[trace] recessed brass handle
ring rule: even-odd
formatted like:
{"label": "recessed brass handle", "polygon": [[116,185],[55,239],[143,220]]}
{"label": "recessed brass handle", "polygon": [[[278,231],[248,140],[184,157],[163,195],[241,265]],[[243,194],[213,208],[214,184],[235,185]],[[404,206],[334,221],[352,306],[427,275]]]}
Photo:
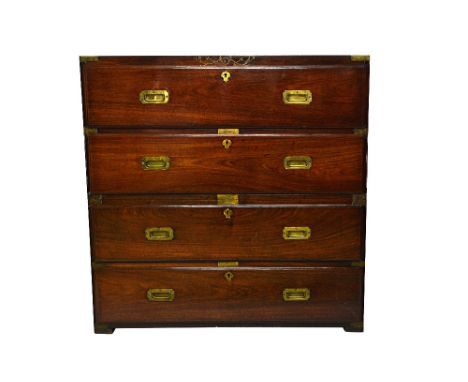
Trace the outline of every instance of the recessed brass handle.
{"label": "recessed brass handle", "polygon": [[283,101],[285,104],[302,105],[307,105],[311,103],[312,101],[312,94],[310,90],[284,90],[283,93]]}
{"label": "recessed brass handle", "polygon": [[312,161],[311,157],[307,156],[288,156],[284,158],[283,163],[285,169],[290,170],[306,170],[310,169],[312,165]]}
{"label": "recessed brass handle", "polygon": [[141,103],[144,104],[167,104],[169,101],[169,92],[166,90],[144,90],[140,92],[139,97]]}
{"label": "recessed brass handle", "polygon": [[224,139],[222,142],[223,147],[227,150],[229,149],[232,144],[232,141],[229,139]]}
{"label": "recessed brass handle", "polygon": [[174,232],[172,228],[170,227],[151,227],[145,229],[145,236],[147,240],[152,241],[166,241],[173,240],[174,238]]}
{"label": "recessed brass handle", "polygon": [[168,301],[173,301],[175,298],[175,293],[174,289],[148,289],[147,294],[147,299],[150,301],[155,301],[159,302]]}
{"label": "recessed brass handle", "polygon": [[143,169],[146,170],[167,170],[170,166],[170,158],[166,156],[160,156],[156,157],[146,157],[142,158],[141,164]]}
{"label": "recessed brass handle", "polygon": [[307,240],[310,238],[311,234],[311,229],[308,227],[284,227],[283,230],[283,238],[286,240]]}
{"label": "recessed brass handle", "polygon": [[310,299],[310,290],[307,288],[285,288],[283,291],[283,297],[284,301],[306,301]]}

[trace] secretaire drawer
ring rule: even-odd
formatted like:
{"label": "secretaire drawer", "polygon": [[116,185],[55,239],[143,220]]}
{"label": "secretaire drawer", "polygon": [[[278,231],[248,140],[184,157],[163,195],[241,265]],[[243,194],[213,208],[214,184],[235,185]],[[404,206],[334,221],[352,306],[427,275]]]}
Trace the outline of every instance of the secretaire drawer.
{"label": "secretaire drawer", "polygon": [[281,126],[343,128],[359,128],[367,125],[368,64],[348,60],[347,64],[323,65],[238,66],[228,67],[205,66],[196,62],[183,66],[160,65],[148,59],[145,63],[134,63],[103,58],[83,65],[82,70],[85,122],[86,126],[139,127],[145,126],[160,127],[183,127],[199,125],[220,127],[231,126],[259,126],[264,127]]}
{"label": "secretaire drawer", "polygon": [[192,135],[125,134],[99,133],[88,136],[89,187],[92,193],[162,193],[166,192],[191,193],[228,193],[261,192],[283,193],[288,192],[365,192],[366,138],[361,136],[350,134],[307,135],[243,134],[232,136],[202,135]]}
{"label": "secretaire drawer", "polygon": [[325,197],[315,197],[315,202],[309,201],[306,196],[288,196],[286,200],[269,196],[257,197],[249,202],[250,196],[241,196],[241,204],[229,205],[219,205],[208,200],[168,197],[164,200],[149,197],[136,199],[104,196],[102,204],[91,205],[90,212],[92,235],[93,259],[97,261],[144,261],[227,260],[284,260],[356,261],[362,259],[365,213],[364,208],[352,205],[352,197],[340,204],[329,203]]}
{"label": "secretaire drawer", "polygon": [[97,322],[115,324],[183,324],[244,323],[283,324],[287,322],[299,324],[337,322],[362,321],[362,285],[363,269],[350,267],[259,267],[255,268],[243,267],[228,269],[212,267],[197,267],[180,265],[167,267],[147,265],[114,264],[96,266],[94,270],[95,308]]}

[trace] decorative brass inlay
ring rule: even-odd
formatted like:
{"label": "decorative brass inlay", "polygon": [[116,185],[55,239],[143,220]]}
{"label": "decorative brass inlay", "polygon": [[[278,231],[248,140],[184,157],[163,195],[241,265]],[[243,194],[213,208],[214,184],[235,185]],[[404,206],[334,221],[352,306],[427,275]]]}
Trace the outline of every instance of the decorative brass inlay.
{"label": "decorative brass inlay", "polygon": [[230,72],[226,71],[223,71],[221,74],[221,78],[222,78],[224,82],[228,82],[231,76]]}
{"label": "decorative brass inlay", "polygon": [[351,57],[351,61],[362,61],[367,62],[365,61],[370,61],[370,56],[368,55],[352,55]]}
{"label": "decorative brass inlay", "polygon": [[143,169],[146,170],[167,170],[170,166],[170,158],[166,156],[151,157],[147,156],[149,157],[143,157],[141,163]]}
{"label": "decorative brass inlay", "polygon": [[310,90],[284,90],[283,93],[283,102],[286,104],[309,105],[312,101],[312,94]]}
{"label": "decorative brass inlay", "polygon": [[162,302],[166,301],[169,302],[174,301],[175,297],[175,293],[174,289],[148,289],[147,294],[147,299],[150,301]]}
{"label": "decorative brass inlay", "polygon": [[231,272],[229,271],[224,274],[224,278],[228,281],[230,281],[234,278],[234,274]]}
{"label": "decorative brass inlay", "polygon": [[197,59],[200,64],[206,66],[210,65],[229,66],[229,65],[236,66],[244,66],[249,64],[255,60],[255,56],[198,56]]}
{"label": "decorative brass inlay", "polygon": [[231,219],[232,215],[233,215],[233,211],[229,208],[226,208],[223,212],[224,215],[226,219]]}
{"label": "decorative brass inlay", "polygon": [[98,61],[98,57],[96,56],[80,56],[80,62],[84,62],[84,63],[92,61]]}
{"label": "decorative brass inlay", "polygon": [[311,157],[307,156],[288,156],[284,158],[283,163],[285,169],[288,170],[306,170],[310,169],[312,165],[312,161]]}
{"label": "decorative brass inlay", "polygon": [[174,239],[174,232],[172,228],[170,227],[150,227],[145,229],[145,236],[147,240],[152,241],[169,241]]}
{"label": "decorative brass inlay", "polygon": [[284,227],[283,230],[283,238],[286,240],[307,240],[310,238],[311,234],[311,229],[308,227]]}
{"label": "decorative brass inlay", "polygon": [[286,301],[306,301],[310,299],[310,290],[307,288],[285,288],[283,291],[283,299]]}
{"label": "decorative brass inlay", "polygon": [[352,197],[352,206],[366,206],[366,194],[354,194]]}
{"label": "decorative brass inlay", "polygon": [[239,203],[239,199],[237,194],[217,194],[217,204],[220,205],[238,205]]}
{"label": "decorative brass inlay", "polygon": [[224,139],[222,142],[223,147],[227,150],[229,149],[232,144],[232,141],[229,139]]}
{"label": "decorative brass inlay", "polygon": [[236,261],[219,261],[218,263],[218,267],[238,267],[239,263]]}
{"label": "decorative brass inlay", "polygon": [[219,128],[218,131],[218,135],[238,135],[239,133],[239,129],[223,128]]}
{"label": "decorative brass inlay", "polygon": [[166,90],[142,90],[139,95],[139,99],[142,104],[167,104],[169,101],[169,92]]}

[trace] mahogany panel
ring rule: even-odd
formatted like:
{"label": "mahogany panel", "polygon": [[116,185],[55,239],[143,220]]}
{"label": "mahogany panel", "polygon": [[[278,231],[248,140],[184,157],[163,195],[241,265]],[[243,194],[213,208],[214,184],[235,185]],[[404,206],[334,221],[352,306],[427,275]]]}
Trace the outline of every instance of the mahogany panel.
{"label": "mahogany panel", "polygon": [[[356,322],[362,320],[362,286],[363,272],[362,268],[342,267],[291,267],[255,268],[241,267],[229,270],[234,276],[229,282],[225,277],[226,269],[181,267],[165,268],[150,265],[138,266],[126,264],[120,265],[99,266],[94,269],[94,283],[96,311],[96,322],[117,326],[121,323],[166,324],[201,323],[205,324],[221,322],[225,324],[230,322],[241,323],[303,323]],[[308,288],[310,292],[310,299],[306,301],[284,301],[282,291],[286,288]],[[174,289],[174,301],[148,301],[146,296],[147,290],[153,288]]]}
{"label": "mahogany panel", "polygon": [[[237,193],[260,192],[277,193],[300,192],[335,192],[352,193],[365,191],[365,137],[354,135],[293,135],[271,136],[254,135],[222,136],[185,135],[102,134],[98,133],[88,136],[88,163],[90,192],[95,193]],[[313,164],[309,170],[286,170],[282,162],[286,156],[310,156]],[[166,170],[143,170],[142,159],[146,156],[170,156],[170,167]],[[228,150],[223,147],[222,141],[227,138],[233,142]]]}
{"label": "mahogany panel", "polygon": [[[368,65],[364,63],[355,64],[350,61],[345,65],[288,65],[287,61],[278,66],[235,66],[226,68],[200,65],[187,67],[161,65],[155,62],[146,64],[124,62],[117,64],[113,61],[100,60],[82,65],[85,125],[95,127],[135,128],[142,127],[175,127],[207,126],[224,127],[234,126],[251,127],[282,127],[358,128],[367,126]],[[290,105],[284,103],[282,96],[284,90],[311,90],[312,102],[307,105]],[[169,91],[169,102],[165,104],[141,104],[139,97],[141,90],[154,90]],[[226,69],[232,74],[228,82],[223,81],[220,74]]]}
{"label": "mahogany panel", "polygon": [[[261,206],[242,205],[238,206],[200,206],[186,205],[158,206],[144,205],[144,201],[140,200],[141,205],[91,207],[90,213],[92,233],[93,259],[99,261],[165,261],[212,260],[359,260],[363,251],[364,209],[356,207],[316,206],[288,207],[267,205]],[[152,227],[172,227],[174,235],[173,240],[152,241],[145,238],[145,229]],[[283,227],[309,227],[311,231],[310,238],[302,240],[284,240],[283,235]],[[232,215],[227,219],[224,213],[228,207]]]}

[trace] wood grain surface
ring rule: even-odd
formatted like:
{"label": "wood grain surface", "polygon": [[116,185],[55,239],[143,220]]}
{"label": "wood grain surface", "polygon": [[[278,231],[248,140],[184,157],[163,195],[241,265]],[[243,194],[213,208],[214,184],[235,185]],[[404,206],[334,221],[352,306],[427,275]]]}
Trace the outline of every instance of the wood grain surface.
{"label": "wood grain surface", "polygon": [[[354,135],[284,135],[278,136],[258,135],[218,136],[186,135],[102,134],[98,133],[88,136],[88,157],[90,192],[97,193],[235,193],[260,192],[273,193],[298,192],[365,192],[365,182],[366,138]],[[313,165],[310,170],[286,170],[282,162],[286,156],[310,156]],[[170,160],[170,168],[166,170],[144,170],[141,163],[144,156],[168,156]],[[227,137],[232,143],[228,150],[223,147],[222,143]]]}
{"label": "wood grain surface", "polygon": [[[290,268],[286,267],[262,268],[240,268],[231,270],[233,277],[231,281],[227,281],[225,277],[226,269],[177,267],[167,268],[145,265],[111,265],[98,267],[94,271],[96,308],[96,322],[117,324],[126,322],[141,323],[173,323],[254,322],[266,324],[273,322],[323,323],[328,322],[353,322],[362,320],[362,280],[363,272],[362,268],[338,267]],[[171,302],[148,301],[145,294],[149,288],[173,288],[175,293],[175,299]],[[309,288],[311,298],[307,301],[284,301],[282,294],[284,288]]]}

